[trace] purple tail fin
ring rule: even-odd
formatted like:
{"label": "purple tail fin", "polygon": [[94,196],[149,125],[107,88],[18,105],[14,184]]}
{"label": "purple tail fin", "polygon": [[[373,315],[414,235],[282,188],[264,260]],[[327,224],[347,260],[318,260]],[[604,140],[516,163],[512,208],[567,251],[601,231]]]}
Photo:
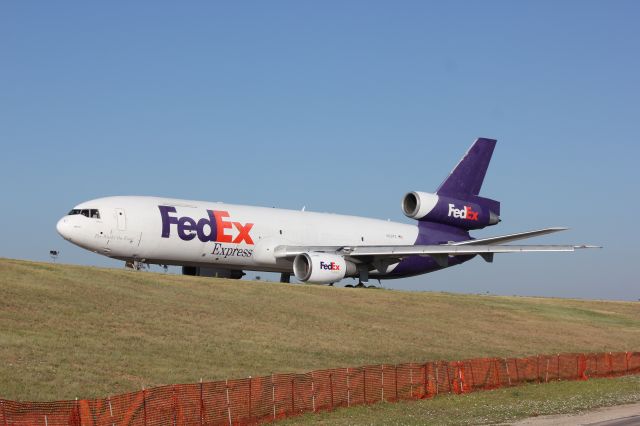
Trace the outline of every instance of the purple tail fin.
{"label": "purple tail fin", "polygon": [[500,202],[479,196],[480,191],[492,156],[497,141],[494,139],[482,138],[478,138],[450,174],[439,187],[436,194],[449,196],[483,204],[496,214],[500,215]]}
{"label": "purple tail fin", "polygon": [[480,190],[496,143],[495,139],[478,138],[458,164],[440,186],[436,192],[438,194],[459,197],[470,195],[479,195]]}

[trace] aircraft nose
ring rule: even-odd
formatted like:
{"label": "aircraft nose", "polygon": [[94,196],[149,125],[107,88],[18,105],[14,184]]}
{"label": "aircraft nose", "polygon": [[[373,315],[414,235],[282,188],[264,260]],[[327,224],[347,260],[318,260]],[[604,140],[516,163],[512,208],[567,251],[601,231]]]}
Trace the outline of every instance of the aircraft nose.
{"label": "aircraft nose", "polygon": [[70,233],[71,225],[67,219],[68,218],[62,218],[57,222],[56,227],[57,232],[65,239],[69,240],[70,238]]}

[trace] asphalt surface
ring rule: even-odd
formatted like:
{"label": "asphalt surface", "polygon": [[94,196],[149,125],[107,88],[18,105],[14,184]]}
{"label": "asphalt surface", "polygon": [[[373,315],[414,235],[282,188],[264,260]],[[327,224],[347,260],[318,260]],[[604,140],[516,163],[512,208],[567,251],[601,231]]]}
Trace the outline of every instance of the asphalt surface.
{"label": "asphalt surface", "polygon": [[590,426],[627,426],[640,425],[640,415],[635,415],[629,417],[621,418],[600,422],[595,423],[591,423]]}
{"label": "asphalt surface", "polygon": [[640,403],[635,403],[620,406],[608,407],[577,415],[556,415],[535,417],[522,420],[513,424],[517,425],[546,426],[572,426],[576,425],[595,426],[640,426]]}

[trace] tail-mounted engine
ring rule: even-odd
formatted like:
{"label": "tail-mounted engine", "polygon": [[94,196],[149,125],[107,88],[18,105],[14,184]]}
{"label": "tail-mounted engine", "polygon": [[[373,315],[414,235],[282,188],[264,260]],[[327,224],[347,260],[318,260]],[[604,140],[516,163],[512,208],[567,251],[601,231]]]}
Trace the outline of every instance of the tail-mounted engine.
{"label": "tail-mounted engine", "polygon": [[446,224],[469,230],[482,228],[499,223],[500,203],[490,199],[472,195],[463,200],[444,195],[415,191],[406,194],[402,201],[402,209],[405,215],[416,220],[434,222]]}

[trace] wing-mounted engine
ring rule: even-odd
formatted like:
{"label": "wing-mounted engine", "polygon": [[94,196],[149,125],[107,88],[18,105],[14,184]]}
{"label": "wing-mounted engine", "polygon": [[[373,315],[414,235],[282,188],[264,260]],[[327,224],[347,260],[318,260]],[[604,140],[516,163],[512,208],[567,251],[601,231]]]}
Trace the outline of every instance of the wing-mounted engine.
{"label": "wing-mounted engine", "polygon": [[461,199],[445,195],[414,191],[406,194],[402,201],[402,210],[406,216],[417,220],[441,223],[451,225],[468,230],[478,229],[499,223],[500,202],[474,195],[469,195]]}
{"label": "wing-mounted engine", "polygon": [[294,258],[293,268],[295,277],[301,281],[322,284],[327,284],[339,281],[346,276],[352,276],[356,274],[356,268],[355,264],[347,260],[342,256],[333,253],[312,252],[299,254]]}

